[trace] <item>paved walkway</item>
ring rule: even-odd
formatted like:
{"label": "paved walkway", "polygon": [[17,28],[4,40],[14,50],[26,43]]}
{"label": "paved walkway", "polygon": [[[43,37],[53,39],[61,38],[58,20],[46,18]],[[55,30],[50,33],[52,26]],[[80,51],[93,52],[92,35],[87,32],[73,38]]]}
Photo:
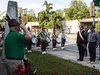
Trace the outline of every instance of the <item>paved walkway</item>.
{"label": "paved walkway", "polygon": [[[49,53],[53,55],[57,56],[64,59],[69,60],[73,62],[81,64],[85,66],[91,67],[95,67],[96,70],[97,68],[100,72],[100,60],[98,60],[99,55],[99,51],[97,48],[97,58],[95,62],[95,64],[91,64],[89,60],[89,52],[87,57],[84,57],[84,61],[77,61],[77,60],[79,57],[78,48],[77,50],[76,41],[76,35],[68,35],[69,39],[70,38],[68,42],[66,43],[66,47],[63,51],[61,48],[59,43],[57,46],[57,50],[53,51],[52,47],[50,45],[47,49],[47,53]],[[38,49],[39,51],[41,50],[39,49]]]}
{"label": "paved walkway", "polygon": [[[47,53],[57,56],[64,59],[69,60],[73,62],[81,64],[85,66],[91,67],[95,67],[96,70],[97,68],[100,72],[100,60],[96,60],[95,64],[90,64],[89,60],[89,56],[85,57],[84,60],[85,61],[79,62],[81,61],[77,61],[79,53],[78,55],[78,52],[77,47],[75,43],[76,37],[76,35],[68,35],[68,36],[70,39],[69,40],[66,44],[66,48],[63,50],[61,49],[59,43],[57,46],[57,50],[53,51],[51,46],[50,45],[47,49]],[[7,75],[4,63],[0,62],[0,75],[6,75]],[[40,49],[37,49],[37,48],[33,46],[34,51],[35,50],[39,50],[40,52]],[[98,50],[97,48],[97,52],[98,54]],[[97,57],[98,59],[98,55],[97,53]],[[4,73],[5,74],[3,74],[3,73]]]}
{"label": "paved walkway", "polygon": [[[47,53],[49,53],[49,54],[56,56],[63,59],[69,60],[75,63],[78,63],[78,64],[84,65],[84,66],[87,66],[92,68],[94,68],[100,71],[100,60],[96,59],[95,63],[93,64],[90,63],[90,61],[89,61],[89,55],[87,57],[84,57],[84,61],[77,61],[78,58],[79,58],[79,55],[77,49],[76,51],[75,50],[73,51],[70,49],[67,48],[67,45],[66,48],[63,51],[58,45],[56,50],[53,50],[51,47],[47,48]],[[37,49],[37,51],[40,51],[40,48],[39,49]],[[36,50],[36,49],[35,49]],[[98,58],[98,57],[97,58]]]}

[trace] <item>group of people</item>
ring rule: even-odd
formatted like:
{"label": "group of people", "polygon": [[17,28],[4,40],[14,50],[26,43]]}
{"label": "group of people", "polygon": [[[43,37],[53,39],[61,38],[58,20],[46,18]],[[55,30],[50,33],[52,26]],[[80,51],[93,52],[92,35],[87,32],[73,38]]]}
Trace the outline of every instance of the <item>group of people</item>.
{"label": "group of people", "polygon": [[88,51],[89,51],[90,61],[90,63],[95,63],[96,57],[96,49],[99,45],[99,52],[100,50],[100,32],[96,33],[98,32],[95,32],[95,27],[93,26],[91,26],[89,32],[88,29],[81,25],[79,28],[79,30],[77,34],[77,41],[76,41],[79,53],[79,57],[78,61],[83,61],[84,60],[84,56],[87,56],[88,55]]}
{"label": "group of people", "polygon": [[[38,33],[36,38],[37,38],[36,46],[38,47],[42,46],[41,47],[42,54],[46,54],[46,48],[49,44],[50,43],[52,42],[52,46],[53,50],[56,50],[57,40],[58,37],[57,36],[55,33],[55,29],[54,28],[53,33],[51,37],[50,37],[46,31],[45,32],[45,28],[41,28],[43,29],[39,32]],[[64,48],[66,40],[63,29],[62,31],[62,33],[61,37],[62,35],[61,40],[61,47]]]}
{"label": "group of people", "polygon": [[[9,75],[17,75],[15,74],[16,66],[17,68],[18,64],[21,64],[23,66],[23,70],[25,68],[24,65],[24,60],[23,62],[25,51],[25,49],[26,43],[28,47],[26,48],[30,49],[31,48],[27,42],[28,41],[29,43],[32,39],[32,35],[30,33],[29,29],[26,29],[25,25],[23,24],[20,25],[18,21],[14,19],[11,19],[6,21],[8,21],[9,28],[10,26],[10,31],[6,37],[4,41],[5,57],[6,59],[5,60],[7,65],[9,69],[8,68],[9,72]],[[88,47],[90,58],[90,62],[93,63],[95,62],[96,58],[96,49],[99,44],[99,51],[100,49],[100,32],[98,33],[96,33],[93,26],[91,27],[90,28],[90,32],[88,32],[88,30],[82,26],[80,26],[79,32],[77,34],[77,44],[79,52],[79,57],[78,61],[82,61],[84,60],[84,56],[87,56],[88,55],[87,51],[87,47]],[[36,38],[37,38],[37,42],[36,46],[39,47],[41,47],[42,54],[46,54],[46,48],[48,45],[48,43],[52,41],[52,46],[54,51],[56,49],[57,39],[57,35],[55,34],[55,30],[53,30],[52,39],[51,41],[50,37],[45,30],[45,28],[42,28],[42,29],[38,34]],[[64,30],[62,30],[61,41],[61,46],[63,50],[66,40],[64,32]],[[19,33],[20,31],[20,29],[22,29],[24,33]],[[12,44],[9,44],[10,43]]]}
{"label": "group of people", "polygon": [[[15,71],[19,64],[20,66],[20,63],[24,72],[24,70],[25,68],[23,58],[24,60],[25,54],[25,49],[26,45],[29,50],[31,48],[28,43],[30,43],[30,42],[32,39],[32,35],[30,33],[29,29],[26,28],[24,24],[22,24],[20,25],[18,21],[15,19],[7,19],[10,30],[10,31],[4,40],[4,52],[5,50],[4,54],[5,52],[4,56],[5,54],[5,58],[4,62],[5,61],[8,68],[8,74],[11,75],[17,75],[19,74],[15,72]],[[46,54],[46,48],[48,45],[48,44],[51,40],[49,36],[45,30],[45,28],[41,28],[43,29],[38,33],[37,38],[37,42],[36,46],[39,47],[37,46],[41,46],[42,54]],[[57,47],[56,46],[57,40],[56,39],[57,37],[55,33],[53,33],[52,36],[52,41],[53,49]],[[60,46],[64,47],[65,41],[65,36],[63,31],[62,36],[62,45]],[[20,33],[21,30],[23,30],[23,33]]]}

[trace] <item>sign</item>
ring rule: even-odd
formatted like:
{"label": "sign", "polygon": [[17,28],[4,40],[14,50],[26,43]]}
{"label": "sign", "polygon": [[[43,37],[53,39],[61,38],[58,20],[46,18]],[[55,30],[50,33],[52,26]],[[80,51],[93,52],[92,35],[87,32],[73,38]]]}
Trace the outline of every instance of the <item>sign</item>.
{"label": "sign", "polygon": [[94,6],[100,6],[100,0],[93,0],[94,4]]}

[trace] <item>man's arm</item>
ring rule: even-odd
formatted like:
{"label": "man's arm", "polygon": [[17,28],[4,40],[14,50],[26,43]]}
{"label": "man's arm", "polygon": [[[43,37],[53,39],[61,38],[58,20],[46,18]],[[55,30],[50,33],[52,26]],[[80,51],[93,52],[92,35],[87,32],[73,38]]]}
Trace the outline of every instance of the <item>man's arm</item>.
{"label": "man's arm", "polygon": [[25,36],[26,41],[27,40],[31,40],[32,39],[32,35],[30,33],[26,28],[25,25],[21,25],[19,26],[23,29]]}

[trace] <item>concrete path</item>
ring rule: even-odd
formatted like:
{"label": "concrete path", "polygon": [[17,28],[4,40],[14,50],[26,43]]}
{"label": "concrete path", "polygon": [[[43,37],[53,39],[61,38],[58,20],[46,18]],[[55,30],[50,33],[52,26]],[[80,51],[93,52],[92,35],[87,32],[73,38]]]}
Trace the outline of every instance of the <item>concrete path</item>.
{"label": "concrete path", "polygon": [[[76,60],[80,57],[77,55],[79,55],[77,47],[75,43],[76,43],[76,35],[66,35],[69,37],[69,41],[67,43],[66,41],[66,46],[64,50],[61,49],[60,44],[57,45],[57,50],[53,51],[52,46],[49,46],[47,49],[47,53],[54,55],[63,59],[69,60],[73,62],[81,64],[85,66],[91,67],[95,67],[96,70],[97,68],[100,72],[100,60],[98,60],[99,53],[98,55],[99,51],[97,48],[97,58],[95,64],[90,64],[89,59],[89,55],[86,57],[84,57],[84,61],[81,62]],[[0,60],[0,75],[7,75],[6,67],[4,63]],[[32,50],[42,51],[39,49],[41,48],[38,49],[34,46],[33,45]]]}
{"label": "concrete path", "polygon": [[[81,64],[85,66],[91,67],[95,67],[96,70],[97,68],[100,72],[100,60],[98,60],[99,55],[99,51],[97,47],[97,53],[96,51],[97,55],[96,53],[97,57],[95,64],[91,64],[89,60],[89,52],[87,57],[84,57],[84,61],[79,62],[81,61],[77,61],[77,60],[79,57],[78,48],[77,50],[76,41],[76,35],[67,35],[70,39],[69,40],[66,44],[66,46],[64,50],[61,49],[60,44],[57,45],[57,50],[54,51],[52,48],[52,46],[49,46],[47,49],[47,53],[49,53],[56,56],[61,58],[64,59],[69,60],[73,62]],[[36,47],[33,47],[34,50],[39,50],[40,52],[40,49],[36,49]]]}

